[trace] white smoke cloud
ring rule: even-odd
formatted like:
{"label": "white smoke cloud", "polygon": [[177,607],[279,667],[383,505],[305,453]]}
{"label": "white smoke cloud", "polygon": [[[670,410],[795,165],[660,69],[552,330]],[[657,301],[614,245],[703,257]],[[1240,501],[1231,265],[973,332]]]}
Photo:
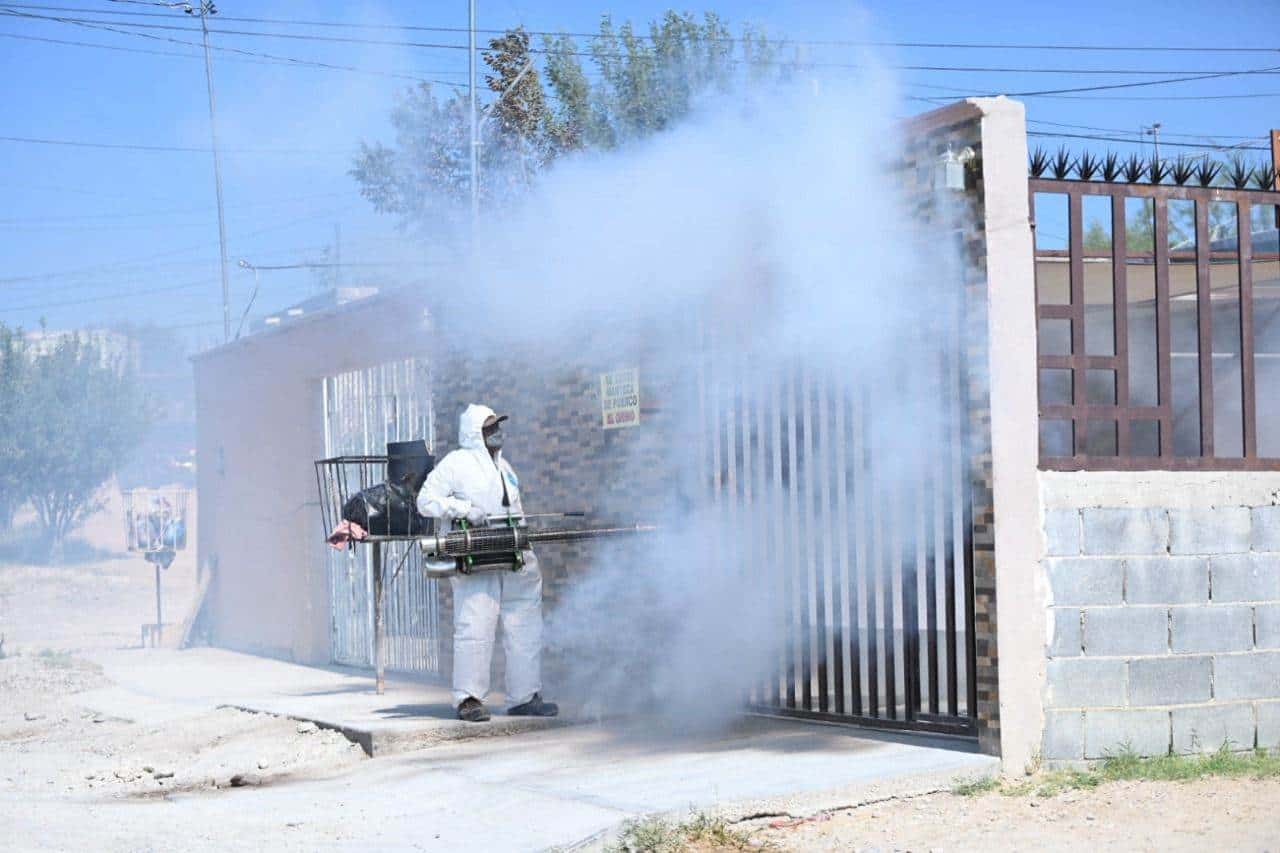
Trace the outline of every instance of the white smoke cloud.
{"label": "white smoke cloud", "polygon": [[[746,441],[764,442],[756,430],[779,387],[775,379],[799,364],[830,391],[828,425],[841,405],[851,419],[863,389],[874,389],[876,410],[860,440],[877,447],[876,488],[881,496],[918,476],[923,447],[940,435],[939,413],[920,404],[937,390],[924,368],[945,344],[934,323],[959,281],[946,232],[927,232],[910,216],[894,163],[902,158],[892,82],[874,72],[846,85],[817,87],[808,83],[706,105],[682,126],[621,151],[581,156],[558,165],[517,212],[488,224],[478,240],[465,312],[480,348],[533,346],[547,365],[599,363],[643,350],[649,370],[692,380],[710,364],[700,397],[672,395],[678,410],[667,461],[676,490],[658,539],[609,547],[592,566],[576,566],[550,622],[551,647],[570,663],[565,696],[605,713],[668,710],[682,724],[724,721],[778,668],[788,638],[782,606],[785,576],[798,585],[819,582],[803,570],[809,537],[821,537],[820,550],[845,541],[831,507],[803,507],[782,527],[776,523],[788,495],[759,470],[753,500],[708,500],[710,418],[751,412]],[[833,443],[826,445],[827,471],[805,468],[786,477],[827,477],[830,490],[865,475],[851,451],[836,457]],[[885,616],[844,613],[837,602],[830,622],[865,632]],[[587,335],[583,332],[620,316],[632,334]],[[881,548],[906,547],[917,531],[905,520]],[[689,338],[696,326],[709,335],[701,346]],[[833,428],[814,426],[818,443]],[[900,613],[902,598],[883,588]]]}

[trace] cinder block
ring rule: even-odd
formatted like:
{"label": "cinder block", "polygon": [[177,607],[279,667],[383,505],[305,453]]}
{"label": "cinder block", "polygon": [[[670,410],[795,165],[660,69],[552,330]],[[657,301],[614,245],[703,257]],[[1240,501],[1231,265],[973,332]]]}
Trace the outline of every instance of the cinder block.
{"label": "cinder block", "polygon": [[1084,653],[1089,656],[1161,654],[1168,651],[1168,610],[1162,607],[1124,606],[1105,608],[1089,608],[1085,610],[1084,629]]}
{"label": "cinder block", "polygon": [[1156,509],[1102,508],[1087,508],[1082,510],[1083,553],[1087,555],[1120,555],[1131,554],[1150,555],[1167,553],[1169,534],[1167,510]]}
{"label": "cinder block", "polygon": [[1052,604],[1062,606],[1096,604],[1121,604],[1123,597],[1124,565],[1122,560],[1105,558],[1052,558],[1044,561],[1052,595]]}
{"label": "cinder block", "polygon": [[1280,554],[1243,554],[1210,558],[1211,600],[1218,602],[1251,601],[1272,601],[1280,599]]}
{"label": "cinder block", "polygon": [[1140,557],[1125,559],[1125,601],[1134,604],[1186,604],[1206,602],[1209,596],[1208,560],[1202,557]]}
{"label": "cinder block", "polygon": [[1208,701],[1211,697],[1211,661],[1209,657],[1178,656],[1129,660],[1129,705],[1136,706],[1186,704]]}
{"label": "cinder block", "polygon": [[1256,647],[1260,649],[1273,649],[1280,648],[1280,604],[1268,604],[1255,607],[1256,632]]}
{"label": "cinder block", "polygon": [[1084,658],[1066,658],[1047,661],[1047,706],[1052,708],[1121,707],[1126,704],[1126,671],[1125,662],[1121,660],[1095,660]]}
{"label": "cinder block", "polygon": [[1253,705],[1248,703],[1212,705],[1187,708],[1176,708],[1172,710],[1172,729],[1173,751],[1179,753],[1212,752],[1227,744],[1230,749],[1237,751],[1254,748],[1255,724]]}
{"label": "cinder block", "polygon": [[1177,509],[1169,510],[1170,554],[1219,554],[1248,552],[1250,543],[1251,515],[1249,507],[1216,507],[1212,508]]}
{"label": "cinder block", "polygon": [[1085,712],[1085,758],[1098,759],[1114,755],[1127,748],[1147,757],[1168,754],[1170,739],[1170,725],[1169,712],[1162,710],[1099,710]]}
{"label": "cinder block", "polygon": [[1205,605],[1186,607],[1175,607],[1171,609],[1172,647],[1173,652],[1218,652],[1247,651],[1253,647],[1253,617],[1252,608],[1246,605]]}
{"label": "cinder block", "polygon": [[1252,508],[1251,546],[1254,551],[1280,551],[1280,506],[1264,506]]}
{"label": "cinder block", "polygon": [[1080,555],[1081,549],[1080,512],[1074,509],[1050,509],[1045,512],[1044,528],[1046,539],[1046,556],[1071,556]]}
{"label": "cinder block", "polygon": [[1260,702],[1255,705],[1257,728],[1257,748],[1280,748],[1280,701]]}
{"label": "cinder block", "polygon": [[1084,713],[1080,711],[1049,711],[1046,715],[1046,721],[1042,751],[1043,758],[1053,760],[1083,759],[1084,755]]}
{"label": "cinder block", "polygon": [[1280,652],[1255,652],[1247,654],[1218,656],[1214,660],[1214,696],[1220,700],[1245,699],[1280,699]]}
{"label": "cinder block", "polygon": [[1081,611],[1076,608],[1050,608],[1048,612],[1051,625],[1051,634],[1048,653],[1050,658],[1074,657],[1082,654]]}

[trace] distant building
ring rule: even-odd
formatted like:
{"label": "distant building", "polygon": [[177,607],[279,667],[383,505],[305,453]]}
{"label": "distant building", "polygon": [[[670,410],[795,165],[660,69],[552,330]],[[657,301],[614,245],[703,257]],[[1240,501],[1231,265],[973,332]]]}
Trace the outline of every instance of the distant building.
{"label": "distant building", "polygon": [[378,288],[370,286],[354,286],[333,288],[289,307],[256,319],[251,326],[250,333],[258,332],[279,327],[294,322],[303,317],[373,296],[378,293]]}
{"label": "distant building", "polygon": [[42,329],[25,333],[25,337],[28,351],[33,357],[52,353],[60,343],[69,337],[74,337],[95,347],[101,353],[101,361],[104,366],[115,365],[121,370],[128,369],[137,370],[139,365],[139,350],[137,342],[129,336],[120,332],[103,329],[51,330]]}

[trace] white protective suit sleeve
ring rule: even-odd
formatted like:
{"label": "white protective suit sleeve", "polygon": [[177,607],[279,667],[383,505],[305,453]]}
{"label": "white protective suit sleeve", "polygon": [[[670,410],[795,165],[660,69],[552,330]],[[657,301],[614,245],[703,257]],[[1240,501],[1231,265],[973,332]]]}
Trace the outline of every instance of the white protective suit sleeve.
{"label": "white protective suit sleeve", "polygon": [[466,517],[472,506],[470,501],[453,496],[457,492],[456,483],[456,460],[452,460],[447,454],[428,476],[417,498],[418,511],[423,515],[448,520]]}

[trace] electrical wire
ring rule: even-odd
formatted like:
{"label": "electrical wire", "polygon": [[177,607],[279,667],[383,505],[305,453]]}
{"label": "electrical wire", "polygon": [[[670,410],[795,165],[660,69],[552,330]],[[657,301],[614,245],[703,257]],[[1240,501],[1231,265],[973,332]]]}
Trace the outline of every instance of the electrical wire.
{"label": "electrical wire", "polygon": [[[1028,130],[1026,135],[1038,137],[1082,139],[1134,144],[1141,144],[1141,140],[1135,140],[1109,136],[1071,133],[1060,133]],[[1205,150],[1267,151],[1271,149],[1264,146],[1222,145],[1183,143],[1161,140],[1160,144],[1164,146]]]}
{"label": "electrical wire", "polygon": [[[1021,50],[1081,52],[1162,52],[1185,53],[1280,53],[1280,47],[1231,47],[1142,45],[1086,45],[991,43],[890,41],[864,40],[816,40],[780,39],[785,45],[836,47],[880,47],[938,49]],[[418,32],[467,33],[469,28],[396,24],[369,24],[348,22],[226,16],[219,14],[217,20],[245,23],[340,28],[344,29]],[[137,17],[167,17],[163,12],[114,11],[79,7],[67,7],[30,4],[4,4],[13,8]],[[555,37],[596,38],[602,34],[598,32],[524,30],[530,35]],[[736,43],[744,40],[739,37],[710,37],[707,41]],[[476,33],[498,35],[509,33],[508,29],[477,29]],[[634,38],[644,41],[655,40],[653,35],[633,33]],[[141,5],[148,5],[142,0],[135,0]],[[169,4],[153,3],[159,7]],[[110,0],[115,3],[127,0]]]}
{"label": "electrical wire", "polygon": [[[5,142],[119,150],[132,150],[152,152],[191,153],[212,153],[212,149],[207,147],[170,146],[117,143],[107,143],[76,140],[0,135],[0,142]],[[220,146],[219,152],[226,153],[271,154],[335,154],[350,155],[354,153],[354,149],[269,149],[229,148]]]}
{"label": "electrical wire", "polygon": [[[32,274],[0,278],[0,285],[36,281],[45,281],[76,276],[99,271],[135,265],[158,259],[208,249],[208,244],[189,246],[134,258],[49,273]],[[233,235],[232,239],[245,239],[286,229],[303,223],[325,218],[330,218],[349,211],[350,206],[317,214],[313,214],[276,225],[239,235]]]}
{"label": "electrical wire", "polygon": [[11,306],[6,304],[4,311],[40,310],[89,304],[163,293],[175,292],[194,289],[200,287],[211,287],[217,284],[217,280],[204,280],[200,281],[147,289],[125,293],[115,293],[79,299]]}
{"label": "electrical wire", "polygon": [[[1161,129],[1160,136],[1205,140],[1206,139],[1232,139],[1244,141],[1252,141],[1265,140],[1269,137],[1262,135],[1243,136],[1222,134],[1184,133],[1171,132]],[[1074,124],[1037,119],[1027,119],[1028,123],[1093,131],[1111,134],[1134,134],[1140,136],[1144,135],[1139,131]]]}
{"label": "electrical wire", "polygon": [[[458,83],[440,80],[430,80],[397,72],[378,71],[350,66],[306,60],[280,55],[269,54],[230,47],[210,44],[209,49],[228,53],[273,60],[287,64],[369,74],[393,78],[406,79],[416,82],[432,82],[449,86],[462,86]],[[91,29],[182,45],[203,48],[204,44],[123,29],[110,21],[104,22],[35,15],[15,10],[11,7],[0,7],[0,14],[23,19],[44,20],[73,25]],[[157,25],[130,25],[135,27],[146,26],[155,29],[174,29],[193,32],[202,32],[198,29],[187,27],[161,27]]]}
{"label": "electrical wire", "polygon": [[[895,70],[976,73],[1073,74],[1126,74],[1145,75],[1188,74],[1183,70],[1120,69],[1077,69],[1028,67],[914,65],[883,65],[886,69]],[[407,47],[431,49],[469,50],[468,46],[459,44],[360,38],[341,36],[323,36],[312,34],[271,32],[229,29],[209,26],[209,33],[245,37],[270,38],[331,43]],[[101,25],[129,28],[115,31],[128,34],[135,30],[160,30],[199,33],[199,28],[169,24],[145,24],[37,15],[15,11],[15,7],[6,4],[0,8],[4,13],[33,19],[107,28]],[[1244,74],[1270,74],[1280,72],[1280,67],[1263,69],[1214,70],[1187,79],[1207,79],[1213,76],[1226,76]],[[807,62],[799,63],[782,62],[772,64],[795,64],[805,67],[863,69],[867,65],[858,63]],[[625,58],[625,54],[598,54],[593,51],[564,51],[571,56]],[[528,52],[546,54],[558,51],[529,47]],[[476,51],[487,51],[487,47],[477,46]],[[729,60],[739,64],[745,60]]]}
{"label": "electrical wire", "polygon": [[[292,67],[314,67],[326,70],[336,70],[382,77],[392,77],[456,87],[463,84],[402,72],[394,72],[361,68],[353,66],[340,66],[312,63],[308,60],[290,59],[243,58],[239,55],[223,57],[223,61],[246,64]],[[0,38],[100,49],[118,52],[153,55],[202,60],[201,54],[148,49],[44,37],[22,34],[0,32]],[[438,69],[417,73],[422,75],[433,74],[460,74],[465,72],[459,70]],[[179,44],[189,44],[195,48],[200,45],[172,39],[161,39]],[[127,35],[144,36],[139,33],[120,33]],[[210,50],[221,50],[218,46],[210,45]],[[238,54],[247,53],[238,50]]]}

